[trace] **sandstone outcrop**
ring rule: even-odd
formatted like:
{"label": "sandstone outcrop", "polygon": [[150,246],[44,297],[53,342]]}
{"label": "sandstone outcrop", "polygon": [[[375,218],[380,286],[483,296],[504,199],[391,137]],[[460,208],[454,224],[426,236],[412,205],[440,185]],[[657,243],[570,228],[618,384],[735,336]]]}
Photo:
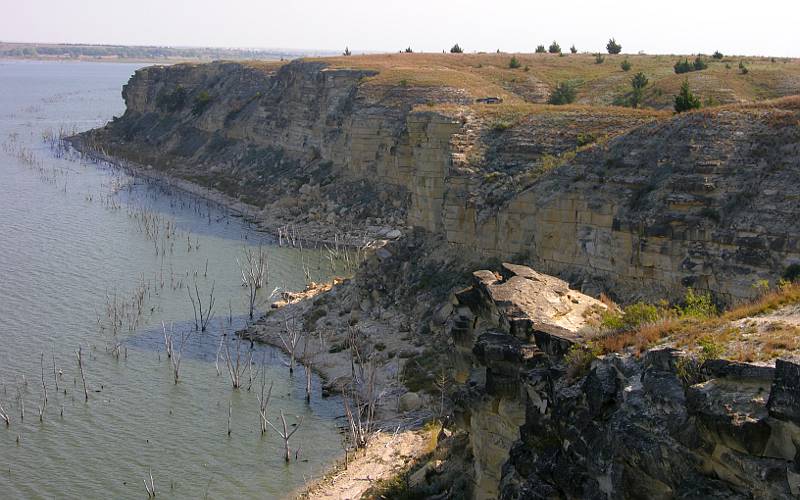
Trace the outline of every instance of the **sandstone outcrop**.
{"label": "sandstone outcrop", "polygon": [[800,364],[778,360],[774,367],[711,359],[701,363],[672,348],[652,349],[640,358],[613,354],[594,360],[584,373],[573,372],[577,352],[590,340],[586,321],[605,305],[567,288],[564,282],[523,267],[504,264],[500,275],[487,271],[476,272],[474,286],[459,293],[451,331],[468,370],[456,399],[458,423],[468,429],[476,484],[473,498],[533,499],[538,498],[789,498],[798,494]]}

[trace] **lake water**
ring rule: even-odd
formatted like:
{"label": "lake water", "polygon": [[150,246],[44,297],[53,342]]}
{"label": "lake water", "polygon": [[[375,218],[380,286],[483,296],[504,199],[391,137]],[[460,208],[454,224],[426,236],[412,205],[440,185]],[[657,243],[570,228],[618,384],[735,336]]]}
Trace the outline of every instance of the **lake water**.
{"label": "lake water", "polygon": [[[261,383],[233,391],[223,359],[215,369],[220,329],[230,332],[244,325],[248,300],[236,260],[247,246],[265,243],[269,261],[269,280],[260,293],[262,302],[274,288],[299,289],[305,285],[304,267],[311,269],[312,279],[325,279],[331,270],[323,252],[278,247],[240,219],[199,199],[132,178],[110,167],[57,157],[42,135],[97,127],[125,110],[119,91],[138,66],[124,63],[0,62],[0,372],[0,403],[12,421],[8,427],[0,420],[0,498],[148,498],[143,481],[151,470],[159,498],[279,498],[321,471],[341,450],[334,419],[342,413],[339,400],[314,397],[309,405],[304,400],[305,376],[301,368],[290,379],[284,357],[273,349],[256,346],[252,355],[274,386],[267,414],[276,425],[282,408],[291,424],[299,414],[305,419],[290,443],[300,459],[286,465],[282,453],[283,440],[273,431],[261,436],[256,392]],[[194,316],[185,285],[195,283],[205,302],[213,284],[216,302],[209,332],[192,332],[183,351],[179,383],[175,384],[164,346],[162,321],[179,336],[194,329]],[[86,403],[76,353],[81,348],[89,397]],[[42,377],[48,396],[41,421],[38,413],[43,400]],[[110,310],[122,317],[115,328],[109,323]],[[314,379],[315,394],[319,394],[319,380]]]}

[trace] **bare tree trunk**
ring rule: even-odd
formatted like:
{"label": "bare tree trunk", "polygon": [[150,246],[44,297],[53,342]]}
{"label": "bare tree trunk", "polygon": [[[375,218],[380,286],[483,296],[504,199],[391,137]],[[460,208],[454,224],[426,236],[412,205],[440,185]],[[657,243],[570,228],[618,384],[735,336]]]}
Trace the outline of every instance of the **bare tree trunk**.
{"label": "bare tree trunk", "polygon": [[89,397],[86,382],[83,363],[82,356],[82,347],[79,346],[79,350],[76,352],[79,369],[82,380],[85,398],[85,402],[88,402]]}
{"label": "bare tree trunk", "polygon": [[290,462],[291,458],[290,438],[298,431],[303,421],[303,416],[299,417],[294,429],[290,432],[288,431],[288,427],[283,410],[281,408],[280,412],[283,428],[282,432],[269,421],[266,422],[284,439],[285,457],[285,462]]}

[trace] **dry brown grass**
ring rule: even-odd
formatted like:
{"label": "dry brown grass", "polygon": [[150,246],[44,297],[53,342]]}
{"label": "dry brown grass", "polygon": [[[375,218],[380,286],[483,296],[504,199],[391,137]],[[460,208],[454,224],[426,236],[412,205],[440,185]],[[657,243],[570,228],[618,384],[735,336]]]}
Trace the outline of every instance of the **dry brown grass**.
{"label": "dry brown grass", "polygon": [[676,316],[668,316],[655,323],[644,325],[635,331],[603,335],[596,340],[596,344],[603,353],[628,351],[639,354],[658,344],[665,343],[703,354],[703,351],[713,350],[721,356],[742,361],[768,361],[779,356],[800,356],[800,327],[776,321],[765,326],[746,321],[742,324],[740,320],[757,317],[800,302],[800,282],[784,285],[751,302],[739,305],[717,316],[706,318],[683,318]]}
{"label": "dry brown grass", "polygon": [[722,319],[729,321],[739,320],[746,317],[750,317],[776,310],[786,305],[800,303],[800,283],[795,282],[781,286],[771,291],[754,301],[739,305],[726,312],[722,315]]}
{"label": "dry brown grass", "polygon": [[[332,68],[347,68],[378,71],[378,75],[368,79],[364,84],[375,86],[437,86],[463,90],[473,98],[494,95],[512,104],[527,102],[526,95],[534,94],[543,85],[552,89],[558,82],[570,80],[578,86],[577,104],[610,105],[617,98],[630,90],[630,80],[637,71],[645,72],[651,83],[646,94],[646,105],[654,108],[672,110],[672,100],[684,79],[688,79],[694,91],[702,100],[720,104],[751,102],[800,93],[800,60],[793,59],[747,58],[732,57],[719,61],[708,58],[708,70],[679,75],[674,74],[673,64],[686,56],[691,60],[695,56],[661,55],[607,55],[604,64],[596,64],[593,54],[577,54],[573,55],[488,53],[476,54],[398,53],[355,56],[341,56],[306,59],[326,63]],[[627,58],[634,67],[625,73],[619,63]],[[743,76],[738,69],[739,60],[744,61],[750,71]],[[508,64],[512,55],[520,62],[521,68],[511,69]]]}

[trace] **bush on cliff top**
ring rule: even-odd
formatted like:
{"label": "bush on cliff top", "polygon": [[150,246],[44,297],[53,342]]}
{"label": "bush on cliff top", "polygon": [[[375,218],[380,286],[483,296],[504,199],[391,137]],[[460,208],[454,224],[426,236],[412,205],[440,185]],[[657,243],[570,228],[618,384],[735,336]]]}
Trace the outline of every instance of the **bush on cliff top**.
{"label": "bush on cliff top", "polygon": [[576,90],[574,85],[570,82],[559,82],[548,100],[548,103],[554,105],[563,105],[572,103],[576,97]]}
{"label": "bush on cliff top", "polygon": [[621,44],[617,43],[615,39],[611,38],[607,44],[606,48],[609,54],[618,54],[621,52],[622,48]]}
{"label": "bush on cliff top", "polygon": [[677,113],[688,111],[694,109],[699,109],[701,106],[701,102],[699,98],[692,93],[687,79],[681,86],[680,93],[674,97],[674,108]]}

